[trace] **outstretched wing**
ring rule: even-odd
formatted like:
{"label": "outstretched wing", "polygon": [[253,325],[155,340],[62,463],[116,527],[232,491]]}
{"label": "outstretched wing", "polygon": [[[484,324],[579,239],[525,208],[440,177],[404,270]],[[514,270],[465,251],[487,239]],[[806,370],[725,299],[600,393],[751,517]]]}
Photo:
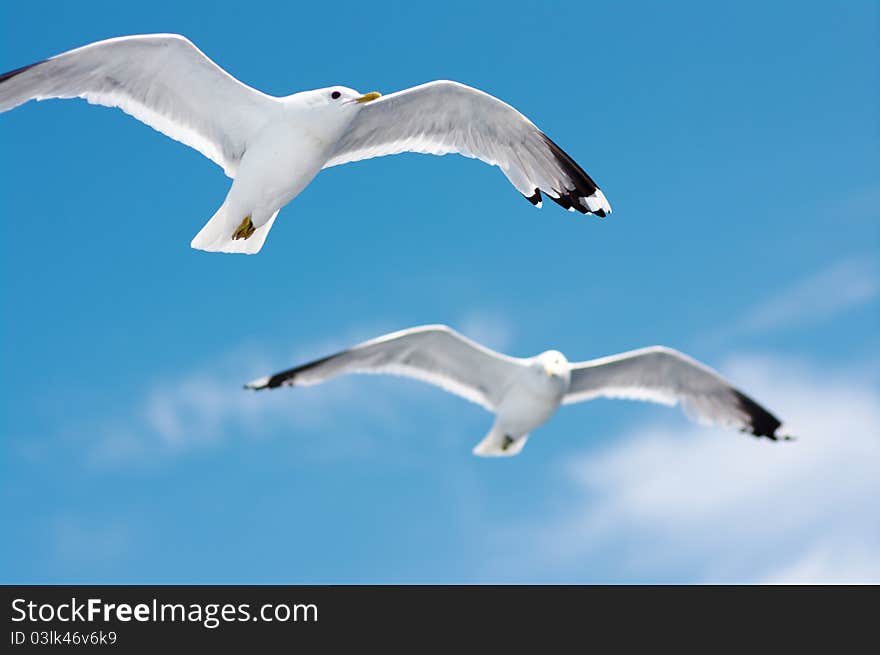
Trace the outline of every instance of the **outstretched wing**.
{"label": "outstretched wing", "polygon": [[385,373],[409,377],[433,384],[494,411],[508,383],[521,366],[516,359],[493,351],[472,341],[443,325],[430,325],[405,330],[382,336],[341,352],[249,383],[245,388],[258,389],[317,384],[346,373]]}
{"label": "outstretched wing", "polygon": [[650,401],[672,405],[680,402],[688,415],[699,422],[733,427],[772,439],[787,439],[792,438],[780,432],[781,422],[769,412],[729,383],[714,371],[684,354],[666,347],[650,347],[590,361],[572,364],[570,388],[562,403],[568,404],[591,399],[599,396]]}
{"label": "outstretched wing", "polygon": [[543,192],[566,209],[604,216],[612,211],[604,195],[587,173],[530,121],[513,107],[482,91],[452,81],[435,81],[381,97],[364,105],[340,141],[325,168],[353,161],[406,152],[441,155],[455,152],[500,167],[510,182],[534,205],[540,206]]}
{"label": "outstretched wing", "polygon": [[252,135],[270,119],[279,104],[277,100],[238,81],[213,62],[186,38],[172,33],[121,37],[98,42],[60,54],[43,61],[0,75],[0,113],[31,100],[82,97],[90,103],[119,108],[164,134],[197,150],[222,167],[227,175],[232,177]]}

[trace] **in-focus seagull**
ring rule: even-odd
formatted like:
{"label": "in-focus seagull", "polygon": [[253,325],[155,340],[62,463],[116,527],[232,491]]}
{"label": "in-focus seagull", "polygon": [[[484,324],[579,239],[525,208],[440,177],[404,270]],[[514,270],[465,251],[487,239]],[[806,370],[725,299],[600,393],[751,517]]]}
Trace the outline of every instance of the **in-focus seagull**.
{"label": "in-focus seagull", "polygon": [[192,247],[208,251],[258,253],[280,209],[300,193],[322,169],[354,161],[404,152],[435,154],[457,153],[499,166],[510,182],[534,205],[541,207],[542,192],[569,210],[603,217],[612,211],[599,186],[568,155],[516,109],[486,93],[453,81],[435,81],[384,96],[377,92],[361,93],[341,85],[274,98],[243,84],[214,63],[185,37],[173,33],[129,36],[100,41],[0,75],[0,113],[32,100],[81,97],[94,104],[117,107],[166,135],[192,147],[222,167],[234,181],[223,204],[192,241]]}
{"label": "in-focus seagull", "polygon": [[518,454],[525,445],[530,432],[546,422],[560,406],[601,397],[637,399],[672,405],[681,403],[686,413],[697,422],[738,428],[755,436],[776,440],[791,440],[778,419],[711,369],[682,353],[666,347],[655,346],[582,362],[569,362],[561,352],[550,350],[529,358],[514,358],[491,350],[442,325],[427,325],[387,334],[336,354],[248,383],[245,388],[258,390],[289,386],[314,385],[346,373],[384,373],[405,376],[428,382],[483,406],[497,417],[487,436],[474,447],[473,453],[480,456],[510,456]]}

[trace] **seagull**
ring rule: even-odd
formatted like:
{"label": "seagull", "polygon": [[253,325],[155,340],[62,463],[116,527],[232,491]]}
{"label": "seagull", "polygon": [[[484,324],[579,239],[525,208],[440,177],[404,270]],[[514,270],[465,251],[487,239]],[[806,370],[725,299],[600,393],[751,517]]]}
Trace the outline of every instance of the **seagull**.
{"label": "seagull", "polygon": [[777,418],[705,365],[672,348],[655,346],[582,362],[569,362],[561,352],[551,349],[531,358],[517,358],[498,353],[465,337],[445,325],[426,325],[391,333],[360,344],[349,349],[245,384],[245,388],[257,390],[318,384],[347,373],[382,373],[404,376],[430,383],[478,404],[497,415],[489,434],[472,449],[477,456],[513,456],[522,450],[531,432],[546,422],[560,406],[602,397],[636,399],[671,405],[681,403],[688,416],[701,423],[726,426],[775,441],[792,439]]}
{"label": "seagull", "polygon": [[222,205],[192,241],[191,246],[205,251],[254,254],[260,250],[281,208],[302,192],[321,170],[349,162],[405,152],[435,154],[458,153],[499,167],[513,186],[538,208],[542,203],[542,192],[567,210],[604,217],[612,210],[600,188],[574,160],[515,108],[484,92],[453,81],[434,81],[384,96],[375,91],[364,94],[341,85],[278,97],[262,93],[232,77],[183,36],[171,33],[127,36],[96,42],[0,75],[0,113],[32,100],[82,97],[90,103],[119,108],[162,133],[193,148],[222,167],[233,183]]}

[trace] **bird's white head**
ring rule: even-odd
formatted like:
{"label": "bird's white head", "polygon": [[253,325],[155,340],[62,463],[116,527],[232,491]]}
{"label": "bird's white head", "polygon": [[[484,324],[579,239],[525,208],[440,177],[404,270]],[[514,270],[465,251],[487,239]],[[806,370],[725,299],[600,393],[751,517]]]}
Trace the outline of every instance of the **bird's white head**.
{"label": "bird's white head", "polygon": [[549,350],[542,353],[535,358],[533,366],[540,374],[551,378],[564,380],[567,382],[570,378],[570,368],[568,360],[561,352],[554,350]]}
{"label": "bird's white head", "polygon": [[381,96],[376,92],[362,94],[355,90],[340,86],[324,88],[297,93],[284,99],[286,105],[294,114],[293,120],[301,124],[306,116],[310,133],[315,137],[329,144],[335,144],[364,105]]}
{"label": "bird's white head", "polygon": [[335,86],[327,88],[304,92],[297,95],[306,105],[313,109],[324,107],[341,110],[354,108],[379,98],[381,94],[375,91],[364,94],[350,88],[339,86]]}

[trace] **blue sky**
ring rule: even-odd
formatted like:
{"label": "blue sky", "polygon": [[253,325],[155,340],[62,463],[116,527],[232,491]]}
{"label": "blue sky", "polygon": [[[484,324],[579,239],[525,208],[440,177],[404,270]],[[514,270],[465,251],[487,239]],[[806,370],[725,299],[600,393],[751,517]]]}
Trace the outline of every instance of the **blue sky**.
{"label": "blue sky", "polygon": [[[0,581],[11,583],[708,582],[880,580],[880,433],[880,311],[880,74],[880,19],[876,3],[597,3],[278,3],[83,2],[45,7],[20,3],[6,8],[0,43],[0,69],[11,69],[101,38],[159,31],[183,33],[232,74],[263,91],[280,95],[335,84],[386,92],[443,77],[482,88],[518,107],[573,156],[601,185],[616,212],[604,221],[526,203],[497,170],[465,158],[404,155],[327,170],[282,212],[263,251],[255,257],[206,254],[187,246],[227,192],[229,181],[212,162],[121,113],[75,101],[34,102],[0,117],[0,172],[8,246],[2,259],[2,413]],[[384,332],[439,321],[517,356],[557,347],[575,361],[657,343],[677,347],[717,368],[791,424],[803,438],[793,444],[773,444],[690,424],[678,410],[618,400],[563,408],[512,460],[486,461],[469,454],[492,422],[481,408],[414,381],[350,377],[316,388],[247,395],[240,383]]]}

